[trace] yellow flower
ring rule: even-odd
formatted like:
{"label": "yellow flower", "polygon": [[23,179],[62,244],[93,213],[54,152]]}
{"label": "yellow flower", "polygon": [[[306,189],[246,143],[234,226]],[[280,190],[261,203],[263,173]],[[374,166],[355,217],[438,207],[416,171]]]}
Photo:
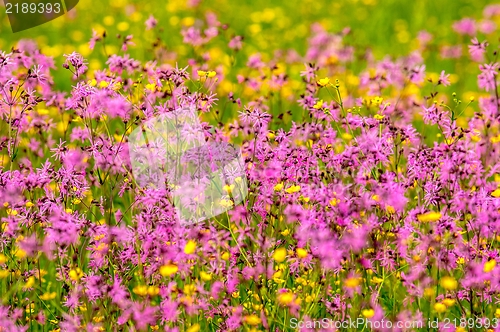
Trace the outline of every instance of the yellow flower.
{"label": "yellow flower", "polygon": [[13,209],[7,209],[7,214],[9,215],[16,216],[18,213],[18,211]]}
{"label": "yellow flower", "polygon": [[30,276],[27,280],[23,288],[26,289],[28,289],[33,287],[35,283],[35,279],[34,276]]}
{"label": "yellow flower", "polygon": [[87,82],[90,86],[94,87],[98,84],[97,83],[96,79],[92,79]]}
{"label": "yellow flower", "polygon": [[186,330],[186,332],[196,332],[200,331],[200,326],[199,324],[195,324],[193,325]]}
{"label": "yellow flower", "polygon": [[201,279],[205,281],[210,281],[212,279],[212,275],[203,271],[201,271],[200,274]]}
{"label": "yellow flower", "polygon": [[458,283],[453,277],[449,276],[444,276],[446,277],[441,278],[440,283],[441,287],[442,287],[447,290],[453,290],[457,289],[458,285]]}
{"label": "yellow flower", "polygon": [[496,261],[495,260],[491,260],[487,262],[484,265],[483,271],[487,273],[492,271],[494,269],[496,265]]}
{"label": "yellow flower", "polygon": [[492,196],[496,198],[500,197],[500,189],[497,189],[491,193],[491,197]]}
{"label": "yellow flower", "polygon": [[70,270],[69,275],[70,279],[77,281],[83,277],[83,273],[81,269],[79,268],[74,269]]}
{"label": "yellow flower", "polygon": [[280,191],[282,190],[284,186],[282,182],[277,184],[274,186],[274,191]]}
{"label": "yellow flower", "polygon": [[371,197],[374,201],[379,202],[380,200],[380,199],[379,195],[376,194]]}
{"label": "yellow flower", "polygon": [[0,270],[0,279],[8,277],[10,273],[8,270]]}
{"label": "yellow flower", "polygon": [[257,315],[253,314],[248,316],[247,317],[246,315],[244,319],[247,324],[254,326],[259,325],[261,322],[261,320]]}
{"label": "yellow flower", "polygon": [[22,259],[27,256],[26,251],[22,250],[24,249],[18,248],[14,254],[18,259]]}
{"label": "yellow flower", "polygon": [[296,192],[300,191],[301,187],[297,185],[292,185],[292,186],[286,189],[285,191],[290,194],[292,193],[296,193]]}
{"label": "yellow flower", "polygon": [[148,287],[145,285],[139,285],[133,288],[133,293],[138,295],[141,296],[146,296],[148,292]]}
{"label": "yellow flower", "polygon": [[384,279],[374,276],[371,281],[376,284],[379,284],[383,282],[384,280]]}
{"label": "yellow flower", "polygon": [[214,71],[208,71],[207,74],[208,78],[212,78],[216,76],[216,72]]}
{"label": "yellow flower", "polygon": [[186,244],[184,248],[184,253],[189,255],[194,253],[196,249],[196,242],[192,240],[189,240]]}
{"label": "yellow flower", "polygon": [[230,206],[234,205],[233,201],[229,199],[221,199],[219,203],[222,207],[232,207]]}
{"label": "yellow flower", "polygon": [[278,297],[278,302],[283,305],[287,305],[293,302],[293,300],[294,294],[289,291],[287,291],[287,292],[279,294]]}
{"label": "yellow flower", "polygon": [[207,72],[206,71],[198,70],[197,72],[198,76],[203,77],[201,76],[206,76],[207,74]]}
{"label": "yellow flower", "polygon": [[353,277],[346,279],[344,283],[346,287],[351,288],[355,288],[359,286],[360,284],[360,279],[358,278]]}
{"label": "yellow flower", "polygon": [[118,82],[114,83],[114,84],[112,88],[115,91],[117,91],[121,89],[122,88],[122,84],[121,82]]}
{"label": "yellow flower", "polygon": [[101,81],[99,84],[100,89],[101,88],[105,88],[109,86],[109,82],[105,81]]}
{"label": "yellow flower", "polygon": [[346,132],[347,133],[344,133],[340,136],[344,139],[348,141],[350,141],[353,137],[352,135]]}
{"label": "yellow flower", "polygon": [[275,261],[279,263],[285,261],[287,253],[286,249],[283,247],[276,249],[272,256]]}
{"label": "yellow flower", "polygon": [[5,264],[7,260],[5,255],[0,253],[0,265],[1,265]]}
{"label": "yellow flower", "polygon": [[156,85],[154,84],[147,84],[146,87],[146,89],[151,91],[152,92],[156,91]]}
{"label": "yellow flower", "polygon": [[26,207],[29,208],[35,205],[30,201],[27,201],[25,204]]}
{"label": "yellow flower", "polygon": [[297,248],[296,252],[298,257],[301,258],[306,258],[308,256],[308,252],[305,249],[301,248]]}
{"label": "yellow flower", "polygon": [[395,210],[393,206],[389,205],[386,206],[386,211],[390,214],[394,214],[395,212]]}
{"label": "yellow flower", "polygon": [[385,117],[383,116],[385,115],[378,114],[374,115],[374,118],[377,120],[381,120]]}
{"label": "yellow flower", "polygon": [[52,300],[56,298],[57,294],[56,292],[52,292],[50,293],[44,293],[44,294],[40,296],[40,299],[44,301],[48,301]]}
{"label": "yellow flower", "polygon": [[315,109],[321,109],[324,102],[323,100],[319,100],[313,107]]}
{"label": "yellow flower", "polygon": [[442,303],[446,305],[448,307],[450,307],[454,305],[455,304],[455,300],[454,299],[446,298],[442,300]]}
{"label": "yellow flower", "polygon": [[151,297],[158,295],[160,290],[158,286],[149,286],[147,289],[147,291],[148,295],[153,296]]}
{"label": "yellow flower", "polygon": [[340,199],[334,198],[329,201],[329,202],[331,206],[336,206],[340,201]]}
{"label": "yellow flower", "polygon": [[421,222],[433,222],[439,220],[442,216],[440,212],[436,212],[432,211],[424,214],[419,214],[417,217],[417,219]]}
{"label": "yellow flower", "polygon": [[224,252],[221,256],[222,259],[226,261],[228,261],[230,257],[230,254],[228,252]]}
{"label": "yellow flower", "polygon": [[446,305],[442,303],[436,303],[434,306],[434,310],[438,313],[442,313],[446,311],[447,309]]}
{"label": "yellow flower", "polygon": [[326,78],[323,78],[317,81],[317,83],[318,85],[323,87],[329,84],[330,82],[329,78],[325,77]]}
{"label": "yellow flower", "polygon": [[170,276],[178,272],[178,266],[174,264],[167,264],[160,267],[160,274],[165,277]]}
{"label": "yellow flower", "polygon": [[235,185],[233,184],[229,185],[225,185],[223,188],[223,190],[230,194],[233,190],[235,187]]}
{"label": "yellow flower", "polygon": [[362,310],[362,315],[366,318],[371,318],[373,317],[375,313],[373,309],[366,309]]}

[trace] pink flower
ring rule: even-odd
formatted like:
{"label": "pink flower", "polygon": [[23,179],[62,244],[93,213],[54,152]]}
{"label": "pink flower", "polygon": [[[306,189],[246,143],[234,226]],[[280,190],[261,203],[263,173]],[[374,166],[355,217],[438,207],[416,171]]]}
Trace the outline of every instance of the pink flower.
{"label": "pink flower", "polygon": [[459,21],[458,21],[453,24],[453,29],[458,33],[462,35],[466,35],[473,36],[476,34],[477,27],[476,29],[476,21],[470,18],[465,18]]}
{"label": "pink flower", "polygon": [[146,30],[150,30],[154,28],[157,25],[158,21],[153,17],[152,13],[146,21],[145,20]]}

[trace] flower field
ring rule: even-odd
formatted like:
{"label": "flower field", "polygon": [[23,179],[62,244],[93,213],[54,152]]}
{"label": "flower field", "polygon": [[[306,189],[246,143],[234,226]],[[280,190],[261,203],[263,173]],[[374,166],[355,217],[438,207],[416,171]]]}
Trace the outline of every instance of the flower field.
{"label": "flower field", "polygon": [[[0,13],[0,331],[419,331],[500,331],[500,177],[500,107],[499,86],[500,5],[482,1],[386,1],[368,0],[280,2],[276,1],[119,1],[92,3],[86,0],[65,15],[41,26],[14,34],[9,31],[7,16]],[[146,158],[133,143],[148,130],[157,129],[158,119],[175,119],[176,138],[194,150],[177,145],[175,165],[163,143],[165,131],[145,142]],[[229,164],[228,158],[238,155],[241,162]],[[183,126],[178,123],[181,116],[190,120]],[[225,181],[213,181],[220,174]]]}

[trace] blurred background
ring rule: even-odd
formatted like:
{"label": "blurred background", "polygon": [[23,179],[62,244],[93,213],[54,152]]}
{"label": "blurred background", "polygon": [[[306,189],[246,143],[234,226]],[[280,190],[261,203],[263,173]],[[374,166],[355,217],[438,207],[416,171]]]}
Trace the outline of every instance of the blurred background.
{"label": "blurred background", "polygon": [[[487,0],[471,1],[460,0],[420,1],[386,0],[344,0],[340,1],[296,0],[287,1],[251,0],[175,1],[101,0],[97,1],[81,0],[76,8],[65,15],[43,25],[15,34],[11,32],[5,8],[0,9],[0,50],[8,51],[23,39],[34,39],[43,53],[53,56],[57,69],[53,74],[59,89],[69,91],[71,74],[60,67],[64,59],[63,55],[76,51],[88,59],[90,71],[104,68],[108,55],[115,53],[124,53],[120,51],[124,36],[132,35],[134,45],[127,50],[131,57],[142,61],[155,60],[185,67],[191,58],[201,63],[200,54],[210,54],[210,60],[204,61],[210,66],[224,63],[226,77],[235,78],[245,66],[250,55],[260,53],[264,61],[270,61],[275,55],[277,50],[287,51],[293,48],[301,57],[306,54],[312,30],[321,27],[330,33],[340,33],[349,27],[350,31],[343,42],[354,47],[356,56],[365,56],[368,49],[378,61],[386,56],[402,56],[419,49],[424,57],[428,73],[444,70],[452,74],[453,91],[461,92],[477,87],[476,78],[479,66],[469,60],[466,45],[470,43],[471,35],[457,33],[452,27],[455,21],[469,17],[480,22],[483,18],[483,9],[492,2]],[[182,32],[192,26],[206,27],[207,17],[216,17],[222,25],[219,36],[208,44],[195,47],[183,42]],[[237,53],[228,48],[228,41],[236,35],[244,37],[244,48]],[[106,32],[105,41],[92,50],[87,45],[94,29],[99,36]],[[157,28],[146,31],[145,22],[152,14],[158,23]],[[462,56],[448,58],[442,54],[453,52],[454,44],[462,49]],[[361,62],[353,61],[350,68],[355,75],[366,66]],[[155,56],[160,45],[164,52],[164,57]],[[298,68],[292,75],[299,75]]]}

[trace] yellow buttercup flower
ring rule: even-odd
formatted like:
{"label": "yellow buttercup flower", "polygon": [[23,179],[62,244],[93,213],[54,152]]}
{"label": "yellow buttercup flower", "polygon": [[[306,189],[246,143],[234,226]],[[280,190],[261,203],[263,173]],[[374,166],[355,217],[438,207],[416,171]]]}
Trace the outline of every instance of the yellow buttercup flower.
{"label": "yellow buttercup flower", "polygon": [[184,253],[189,255],[194,253],[196,249],[196,242],[192,240],[189,240],[186,244],[184,248]]}
{"label": "yellow buttercup flower", "polygon": [[195,324],[193,325],[186,330],[186,332],[196,332],[200,331],[200,326],[199,324]]}
{"label": "yellow buttercup flower", "polygon": [[440,283],[441,287],[442,287],[447,290],[454,290],[458,287],[458,283],[453,277],[449,276],[444,276],[446,277],[441,278]]}
{"label": "yellow buttercup flower", "polygon": [[105,88],[109,86],[109,82],[105,81],[101,81],[99,84],[100,89],[101,88]]}
{"label": "yellow buttercup flower", "polygon": [[347,288],[355,288],[359,286],[361,282],[360,283],[360,278],[351,277],[351,278],[346,279],[344,283]]}
{"label": "yellow buttercup flower", "polygon": [[285,261],[287,253],[286,249],[283,247],[276,249],[272,256],[275,261],[279,263]]}
{"label": "yellow buttercup flower", "polygon": [[454,299],[446,298],[442,300],[442,303],[446,305],[448,307],[450,307],[454,305],[456,301]]}
{"label": "yellow buttercup flower", "polygon": [[494,269],[496,265],[496,261],[495,260],[491,260],[487,262],[484,265],[483,271],[487,273],[492,271]]}
{"label": "yellow buttercup flower", "polygon": [[44,301],[48,301],[52,300],[56,298],[57,294],[56,292],[52,292],[48,293],[45,293],[40,296],[40,299]]}
{"label": "yellow buttercup flower", "polygon": [[203,271],[201,271],[200,274],[201,279],[205,281],[210,281],[212,278],[212,274],[207,273]]}
{"label": "yellow buttercup flower", "polygon": [[228,252],[224,252],[221,256],[222,259],[226,261],[228,261],[230,257],[230,254]]}
{"label": "yellow buttercup flower", "polygon": [[283,183],[279,183],[274,186],[274,191],[280,191],[282,190],[284,186]]}
{"label": "yellow buttercup flower", "polygon": [[494,190],[491,194],[491,196],[495,197],[496,198],[500,197],[500,189],[498,189]]}
{"label": "yellow buttercup flower", "polygon": [[70,270],[69,275],[70,279],[77,281],[83,277],[83,271],[79,268],[74,269]]}
{"label": "yellow buttercup flower", "polygon": [[301,248],[297,248],[296,252],[298,257],[301,258],[306,258],[308,256],[308,252],[305,249]]}
{"label": "yellow buttercup flower", "polygon": [[154,84],[147,84],[146,87],[146,89],[152,92],[156,91],[156,85]]}
{"label": "yellow buttercup flower", "polygon": [[434,306],[434,310],[438,313],[444,313],[447,309],[446,305],[442,303],[436,303]]}
{"label": "yellow buttercup flower", "polygon": [[296,192],[300,191],[301,187],[297,185],[292,185],[292,186],[286,189],[285,191],[290,194],[292,193],[296,193]]}
{"label": "yellow buttercup flower", "polygon": [[174,264],[167,264],[160,267],[160,274],[165,277],[170,276],[178,272],[178,266]]}
{"label": "yellow buttercup flower", "polygon": [[35,279],[34,276],[30,276],[27,280],[23,288],[26,289],[28,289],[33,287],[35,283]]}
{"label": "yellow buttercup flower", "polygon": [[133,293],[138,295],[141,296],[146,296],[148,293],[148,286],[144,285],[139,285],[133,288]]}
{"label": "yellow buttercup flower", "polygon": [[153,297],[154,296],[158,295],[160,290],[158,286],[149,286],[147,289],[147,291],[148,295]]}
{"label": "yellow buttercup flower", "polygon": [[288,291],[278,295],[278,302],[283,305],[287,305],[293,302],[293,300],[294,294],[289,291]]}
{"label": "yellow buttercup flower", "polygon": [[321,109],[324,102],[323,100],[319,100],[313,107],[315,109]]}
{"label": "yellow buttercup flower", "polygon": [[251,315],[247,316],[246,315],[244,319],[247,324],[254,326],[259,325],[261,322],[261,318],[254,314]]}
{"label": "yellow buttercup flower", "polygon": [[390,214],[394,214],[395,212],[395,208],[393,206],[389,205],[386,206],[386,211]]}
{"label": "yellow buttercup flower", "polygon": [[440,212],[436,212],[432,211],[424,214],[419,214],[417,217],[417,219],[421,222],[434,222],[440,219],[442,216]]}
{"label": "yellow buttercup flower", "polygon": [[329,202],[331,206],[336,206],[340,201],[340,199],[336,198],[334,198],[329,201]]}
{"label": "yellow buttercup flower", "polygon": [[325,77],[326,78],[319,79],[317,82],[318,85],[322,87],[323,87],[329,84],[330,82],[329,78]]}
{"label": "yellow buttercup flower", "polygon": [[362,310],[362,315],[366,318],[371,318],[373,317],[375,313],[373,309],[366,309]]}

